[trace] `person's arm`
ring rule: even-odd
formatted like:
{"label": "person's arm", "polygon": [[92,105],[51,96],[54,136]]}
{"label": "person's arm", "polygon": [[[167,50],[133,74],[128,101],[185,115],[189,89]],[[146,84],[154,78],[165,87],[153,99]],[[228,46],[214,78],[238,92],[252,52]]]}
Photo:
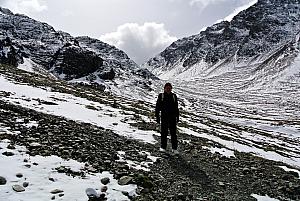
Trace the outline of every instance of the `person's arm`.
{"label": "person's arm", "polygon": [[178,100],[176,94],[174,94],[175,98],[175,104],[176,116],[176,120],[178,124],[179,121],[179,113]]}
{"label": "person's arm", "polygon": [[158,98],[157,98],[155,110],[155,115],[157,123],[160,123],[160,118],[161,104],[161,98],[162,94],[159,94]]}

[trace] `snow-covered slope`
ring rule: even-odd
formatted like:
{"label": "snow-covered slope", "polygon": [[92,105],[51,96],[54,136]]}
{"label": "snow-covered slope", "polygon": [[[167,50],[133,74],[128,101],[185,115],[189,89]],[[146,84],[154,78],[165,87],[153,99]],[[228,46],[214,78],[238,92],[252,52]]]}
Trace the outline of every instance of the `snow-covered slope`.
{"label": "snow-covered slope", "polygon": [[187,80],[191,78],[200,78],[209,79],[214,78],[218,82],[219,79],[227,79],[223,86],[229,87],[237,83],[244,87],[256,85],[271,85],[275,82],[282,81],[282,74],[289,74],[291,77],[285,77],[285,82],[291,79],[295,82],[300,83],[299,75],[300,69],[292,66],[296,58],[299,54],[300,45],[299,41],[300,27],[300,0],[285,1],[279,0],[268,0],[270,1],[259,0],[256,4],[238,14],[229,22],[225,21],[215,24],[199,34],[178,40],[172,44],[157,56],[151,59],[144,65],[155,74],[161,78],[166,79],[174,77]]}

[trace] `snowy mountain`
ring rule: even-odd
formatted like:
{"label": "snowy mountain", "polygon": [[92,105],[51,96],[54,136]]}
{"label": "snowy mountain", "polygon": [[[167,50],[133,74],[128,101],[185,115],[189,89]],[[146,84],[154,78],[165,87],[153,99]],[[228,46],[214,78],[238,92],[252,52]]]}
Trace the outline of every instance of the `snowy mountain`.
{"label": "snowy mountain", "polygon": [[45,23],[39,22],[24,15],[14,14],[9,9],[0,8],[0,63],[4,64],[8,64],[31,71],[49,74],[62,79],[75,82],[97,83],[109,87],[104,81],[107,80],[123,80],[118,83],[130,80],[134,85],[139,85],[143,87],[149,88],[148,78],[155,78],[150,72],[144,69],[140,69],[137,64],[133,61],[122,51],[98,40],[87,37],[73,37],[69,34],[64,32],[54,30],[54,28]]}
{"label": "snowy mountain", "polygon": [[144,66],[161,78],[166,79],[174,77],[181,79],[190,80],[191,78],[206,79],[214,79],[217,83],[219,79],[229,80],[223,85],[230,86],[237,84],[244,88],[265,85],[272,85],[287,81],[300,83],[299,53],[300,45],[299,39],[300,35],[300,0],[285,1],[281,0],[259,0],[256,4],[236,15],[230,22],[224,21],[217,23],[196,35],[184,38],[177,41],[172,44],[157,56],[149,60]]}
{"label": "snowy mountain", "polygon": [[[24,200],[99,201],[132,200],[136,201],[161,200],[179,201],[210,200],[238,201],[243,200],[264,200],[281,201],[300,200],[300,102],[299,98],[300,86],[297,76],[300,64],[299,47],[299,1],[269,1],[262,1],[242,12],[230,22],[222,22],[211,27],[198,35],[177,41],[157,57],[149,61],[148,65],[156,74],[172,83],[180,104],[180,120],[177,124],[180,155],[171,155],[169,142],[167,153],[160,152],[160,127],[155,123],[154,111],[156,98],[166,80],[156,80],[149,71],[141,69],[121,51],[98,40],[87,37],[73,37],[66,33],[56,31],[50,26],[21,15],[15,15],[6,9],[0,9],[0,62],[0,200]],[[95,193],[98,197],[87,198]],[[107,88],[115,93],[107,93]]]}

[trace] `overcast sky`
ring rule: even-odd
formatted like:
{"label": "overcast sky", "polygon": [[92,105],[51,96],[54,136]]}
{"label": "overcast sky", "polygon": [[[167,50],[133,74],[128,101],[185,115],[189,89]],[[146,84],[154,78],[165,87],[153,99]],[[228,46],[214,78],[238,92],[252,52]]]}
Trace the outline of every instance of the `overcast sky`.
{"label": "overcast sky", "polygon": [[0,5],[10,9],[15,13],[23,13],[37,20],[48,23],[57,30],[61,30],[69,33],[74,36],[88,36],[102,40],[123,50],[135,61],[139,64],[156,55],[177,39],[199,33],[204,27],[212,25],[217,21],[235,13],[248,6],[253,4],[258,0],[0,0]]}

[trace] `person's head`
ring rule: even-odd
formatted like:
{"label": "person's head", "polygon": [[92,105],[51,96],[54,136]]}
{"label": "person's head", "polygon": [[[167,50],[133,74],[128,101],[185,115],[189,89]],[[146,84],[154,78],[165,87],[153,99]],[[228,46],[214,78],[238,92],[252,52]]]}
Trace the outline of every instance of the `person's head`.
{"label": "person's head", "polygon": [[171,83],[166,83],[164,86],[164,92],[169,93],[171,93],[172,89],[172,87]]}

